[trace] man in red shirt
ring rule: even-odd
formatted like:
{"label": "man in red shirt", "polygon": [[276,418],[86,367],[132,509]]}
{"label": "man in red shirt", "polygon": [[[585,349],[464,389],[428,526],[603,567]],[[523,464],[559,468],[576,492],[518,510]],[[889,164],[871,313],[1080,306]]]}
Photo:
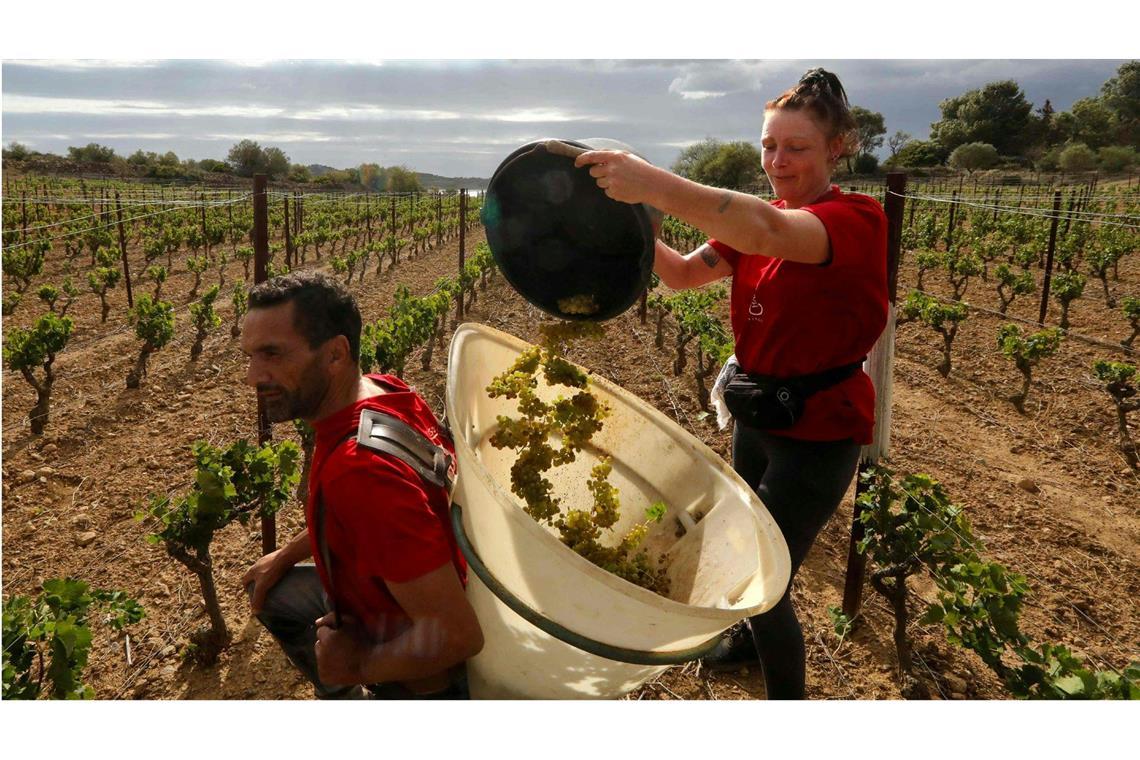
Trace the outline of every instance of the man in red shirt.
{"label": "man in red shirt", "polygon": [[447,487],[418,474],[407,462],[357,441],[361,413],[380,412],[412,428],[407,432],[455,456],[426,402],[395,377],[359,373],[361,317],[351,297],[336,281],[318,273],[296,273],[270,279],[251,290],[242,336],[242,351],[250,358],[246,382],[256,388],[272,423],[300,418],[312,424],[317,433],[306,508],[306,529],[278,550],[260,558],[243,577],[253,611],[312,683],[319,698],[362,698],[371,694],[398,698],[457,697],[452,671],[483,648],[482,631],[464,592],[466,567],[449,524]]}

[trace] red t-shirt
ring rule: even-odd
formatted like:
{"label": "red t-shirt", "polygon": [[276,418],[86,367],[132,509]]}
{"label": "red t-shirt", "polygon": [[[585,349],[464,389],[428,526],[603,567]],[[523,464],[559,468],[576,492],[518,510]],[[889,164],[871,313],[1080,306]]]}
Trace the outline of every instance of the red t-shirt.
{"label": "red t-shirt", "polygon": [[[885,326],[888,312],[886,257],[887,221],[879,202],[866,195],[843,193],[836,185],[812,204],[801,207],[817,216],[827,229],[832,259],[825,265],[805,264],[757,254],[748,256],[714,239],[708,242],[733,267],[731,314],[736,354],[742,368],[749,373],[781,377],[809,374],[852,363],[867,355]],[[849,378],[808,398],[801,418],[793,427],[771,432],[803,440],[841,440],[850,437],[860,444],[871,444],[874,424],[874,389],[870,378],[861,369]],[[777,199],[772,205],[784,209],[785,202]]]}
{"label": "red t-shirt", "polygon": [[[363,408],[376,409],[397,417],[454,455],[454,448],[441,433],[441,426],[423,399],[395,376],[367,375],[389,392],[347,406],[314,424],[316,435],[306,512],[313,557],[325,589],[334,600],[340,613],[355,616],[377,640],[385,641],[399,634],[411,621],[388,590],[386,582],[404,583],[452,562],[462,582],[466,584],[466,564],[454,538],[449,517],[449,501],[445,489],[424,482],[410,466],[396,458],[356,444],[356,433]],[[315,508],[318,489],[323,496],[326,540],[332,566],[332,586],[316,539]]]}

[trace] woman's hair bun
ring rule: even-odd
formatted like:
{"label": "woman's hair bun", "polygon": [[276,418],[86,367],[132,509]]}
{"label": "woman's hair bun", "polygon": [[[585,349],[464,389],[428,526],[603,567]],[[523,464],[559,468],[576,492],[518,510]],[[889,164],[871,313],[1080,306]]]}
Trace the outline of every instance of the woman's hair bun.
{"label": "woman's hair bun", "polygon": [[835,74],[819,67],[808,70],[801,78],[799,84],[830,94],[842,103],[847,104],[847,97],[841,82]]}

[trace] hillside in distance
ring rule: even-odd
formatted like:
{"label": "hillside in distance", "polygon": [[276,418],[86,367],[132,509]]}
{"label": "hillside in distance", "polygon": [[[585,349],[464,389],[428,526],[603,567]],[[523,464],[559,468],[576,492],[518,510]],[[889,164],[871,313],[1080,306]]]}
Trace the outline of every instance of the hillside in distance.
{"label": "hillside in distance", "polygon": [[[489,178],[465,177],[447,177],[421,172],[416,172],[417,179],[424,188],[436,188],[444,190],[454,190],[465,188],[470,190],[477,189],[486,189],[489,182]],[[307,166],[310,173],[314,178],[338,170],[330,166],[319,164],[312,164]]]}
{"label": "hillside in distance", "polygon": [[423,187],[433,187],[445,190],[455,190],[460,188],[485,190],[489,183],[489,178],[465,177],[448,178],[426,173],[417,172],[418,179]]}

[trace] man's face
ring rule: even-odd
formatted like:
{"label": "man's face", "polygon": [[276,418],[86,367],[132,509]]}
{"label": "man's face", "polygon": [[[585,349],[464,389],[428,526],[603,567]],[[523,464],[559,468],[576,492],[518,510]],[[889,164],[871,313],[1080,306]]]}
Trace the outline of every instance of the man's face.
{"label": "man's face", "polygon": [[307,341],[294,327],[294,302],[289,302],[273,306],[251,309],[245,316],[240,347],[249,359],[245,383],[256,388],[258,397],[263,399],[268,418],[272,423],[298,418],[312,420],[329,390],[330,380],[324,355],[328,343],[311,350]]}

